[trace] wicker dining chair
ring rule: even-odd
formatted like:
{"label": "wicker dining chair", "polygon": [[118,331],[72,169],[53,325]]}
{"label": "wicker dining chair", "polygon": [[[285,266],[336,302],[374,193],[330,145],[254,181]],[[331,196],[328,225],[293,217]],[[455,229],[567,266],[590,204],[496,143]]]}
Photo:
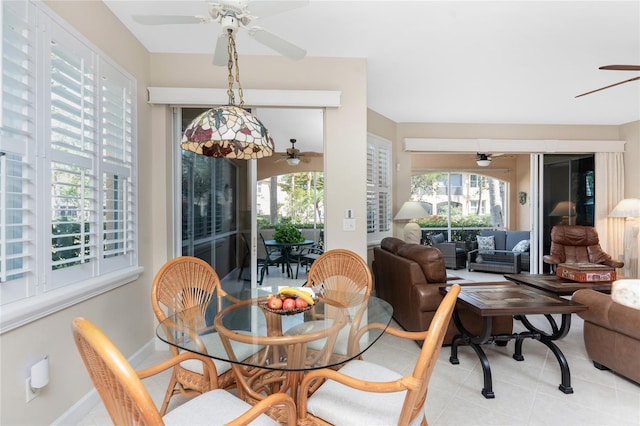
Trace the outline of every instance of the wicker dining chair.
{"label": "wicker dining chair", "polygon": [[356,294],[368,297],[371,293],[373,284],[371,272],[365,260],[356,253],[346,249],[334,249],[323,252],[311,265],[305,285],[320,291],[325,296],[348,306],[352,302],[351,298]]}
{"label": "wicker dining chair", "polygon": [[421,351],[411,374],[404,376],[383,366],[361,360],[350,361],[337,371],[330,369],[322,369],[309,372],[302,381],[298,403],[298,425],[325,424],[362,424],[427,425],[424,408],[430,378],[437,361],[439,352],[460,290],[460,285],[453,285],[440,304],[427,331],[417,332],[409,332],[393,328],[385,328],[385,324],[369,324],[360,330],[359,336],[374,328],[382,328],[388,334],[412,340],[424,340]]}
{"label": "wicker dining chair", "polygon": [[[208,263],[201,259],[189,256],[181,256],[170,260],[163,265],[154,278],[151,294],[151,299],[153,310],[159,322],[163,321],[172,313],[179,312],[192,307],[201,306],[205,308],[215,295],[220,305],[223,298],[229,297],[221,287],[219,277],[213,268]],[[170,400],[173,395],[180,393],[187,397],[193,397],[212,389],[219,388],[227,389],[235,386],[235,377],[228,363],[212,359],[208,357],[202,357],[200,362],[193,359],[175,366],[170,381],[167,391],[160,410],[161,415],[165,414]],[[203,364],[210,364],[209,368],[217,372],[214,376],[208,377],[203,374]],[[179,350],[173,346],[169,346],[174,356],[179,355]],[[206,312],[201,312],[203,319]]]}
{"label": "wicker dining chair", "polygon": [[[197,425],[216,424],[241,425],[252,424],[277,425],[283,423],[285,419],[274,419],[264,414],[276,406],[284,408],[277,412],[286,414],[286,424],[293,426],[296,421],[295,403],[291,397],[283,393],[273,394],[252,406],[225,390],[217,389],[204,393],[175,408],[165,415],[161,415],[141,380],[155,375],[191,358],[194,354],[186,353],[176,356],[143,370],[135,371],[124,356],[110,340],[95,324],[84,318],[75,318],[72,324],[72,330],[76,344],[91,378],[114,424],[119,426],[180,424]],[[205,364],[204,376],[215,374],[215,370],[209,370]]]}
{"label": "wicker dining chair", "polygon": [[[305,286],[312,288],[318,296],[325,299],[329,304],[340,304],[347,307],[352,306],[352,318],[350,326],[340,331],[333,342],[329,342],[325,339],[309,342],[307,347],[317,351],[317,357],[342,356],[348,355],[355,335],[360,327],[360,321],[366,310],[366,301],[371,293],[373,285],[371,272],[365,260],[356,253],[346,249],[332,249],[321,254],[311,265]],[[296,327],[292,327],[286,334],[295,334],[299,332]],[[314,323],[307,321],[303,326],[308,329]],[[318,317],[318,321],[326,321],[326,318]]]}

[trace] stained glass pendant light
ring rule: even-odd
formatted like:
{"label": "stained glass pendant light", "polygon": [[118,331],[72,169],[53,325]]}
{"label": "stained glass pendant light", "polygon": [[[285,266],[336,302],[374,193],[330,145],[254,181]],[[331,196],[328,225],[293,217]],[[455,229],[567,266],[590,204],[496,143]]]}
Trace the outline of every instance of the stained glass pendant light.
{"label": "stained glass pendant light", "polygon": [[[240,159],[254,159],[271,156],[274,150],[274,143],[265,126],[254,116],[244,109],[244,99],[239,77],[238,59],[233,32],[228,29],[228,78],[229,84],[228,88],[229,104],[209,109],[194,119],[185,130],[181,143],[182,149],[210,157]],[[236,107],[233,88],[234,80],[238,83],[238,90],[240,102]],[[235,65],[235,78],[232,72]]]}

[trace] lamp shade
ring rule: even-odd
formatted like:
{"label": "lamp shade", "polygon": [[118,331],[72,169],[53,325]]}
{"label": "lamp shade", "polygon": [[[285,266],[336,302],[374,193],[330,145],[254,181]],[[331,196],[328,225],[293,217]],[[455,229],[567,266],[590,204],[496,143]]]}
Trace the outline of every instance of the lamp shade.
{"label": "lamp shade", "polygon": [[254,159],[271,156],[274,150],[273,141],[266,128],[258,119],[244,109],[234,105],[226,105],[207,110],[192,121],[185,131],[181,143],[182,149],[194,152],[202,155],[219,158],[244,159]]}
{"label": "lamp shade", "polygon": [[634,198],[622,199],[609,214],[609,217],[625,217],[623,218],[632,217],[640,217],[640,199]]}
{"label": "lamp shade", "polygon": [[402,206],[394,218],[394,220],[409,220],[423,218],[430,215],[420,202],[414,201],[406,201]]}
{"label": "lamp shade", "polygon": [[300,158],[296,157],[291,157],[287,159],[287,164],[291,166],[297,166],[300,162]]}
{"label": "lamp shade", "polygon": [[576,215],[575,203],[568,201],[562,201],[557,204],[551,212],[549,216],[568,216],[568,217]]}
{"label": "lamp shade", "polygon": [[481,167],[487,167],[491,164],[491,160],[489,159],[480,159],[476,160],[477,165]]}

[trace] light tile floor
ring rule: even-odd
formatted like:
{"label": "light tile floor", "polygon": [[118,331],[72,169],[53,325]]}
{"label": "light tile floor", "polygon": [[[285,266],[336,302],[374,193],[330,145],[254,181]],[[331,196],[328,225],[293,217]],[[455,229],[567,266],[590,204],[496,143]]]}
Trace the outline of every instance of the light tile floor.
{"label": "light tile floor", "polygon": [[[459,365],[449,364],[450,347],[442,348],[430,383],[426,406],[427,421],[431,426],[466,425],[593,426],[640,426],[640,386],[608,371],[598,371],[587,357],[582,338],[582,320],[574,314],[570,333],[557,343],[567,358],[570,369],[573,394],[564,394],[558,388],[560,381],[560,369],[554,356],[544,345],[528,339],[523,346],[524,362],[512,360],[513,342],[504,347],[493,346],[485,348],[491,367],[495,399],[485,399],[480,392],[483,384],[481,367],[476,355],[470,347],[459,348]],[[365,360],[385,365],[403,374],[408,374],[418,355],[419,347],[413,342],[386,335],[363,355]],[[169,372],[144,381],[158,406],[166,389]],[[78,425],[93,426],[112,424],[102,404],[98,404]],[[465,279],[476,281],[502,281],[502,276],[484,273],[460,270],[451,272]],[[263,285],[288,285],[293,281],[279,278],[277,273],[272,272]],[[147,359],[142,367],[152,364],[168,356],[169,352],[157,352]],[[171,400],[170,409],[185,401],[177,396]],[[525,329],[516,321],[513,325],[517,332]],[[299,281],[305,281],[302,273]]]}

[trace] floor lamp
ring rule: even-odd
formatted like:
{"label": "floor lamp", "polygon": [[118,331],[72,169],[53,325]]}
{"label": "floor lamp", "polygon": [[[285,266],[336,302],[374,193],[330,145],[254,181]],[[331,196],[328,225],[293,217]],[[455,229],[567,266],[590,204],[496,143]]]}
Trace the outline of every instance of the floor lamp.
{"label": "floor lamp", "polygon": [[421,236],[421,230],[418,224],[410,221],[414,219],[426,218],[429,215],[426,209],[424,208],[422,203],[415,201],[406,201],[393,219],[397,221],[407,221],[403,231],[404,241],[408,243],[420,244]]}
{"label": "floor lamp", "polygon": [[614,217],[625,218],[625,227],[623,245],[624,243],[624,257],[623,278],[638,278],[638,237],[640,230],[640,199],[634,198],[629,198],[621,200],[610,213],[608,217]]}

